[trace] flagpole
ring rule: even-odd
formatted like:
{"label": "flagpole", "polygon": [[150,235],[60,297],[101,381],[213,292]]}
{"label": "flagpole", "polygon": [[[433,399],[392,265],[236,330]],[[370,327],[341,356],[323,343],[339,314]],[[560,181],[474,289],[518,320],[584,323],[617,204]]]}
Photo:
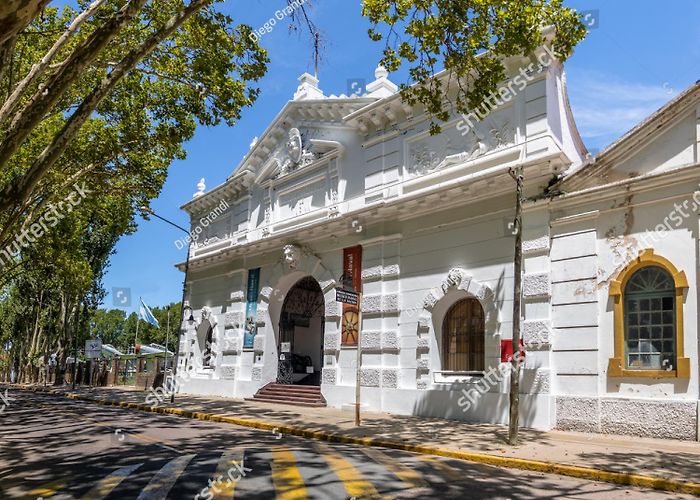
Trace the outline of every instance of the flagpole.
{"label": "flagpole", "polygon": [[139,317],[137,316],[136,332],[135,336],[134,353],[135,355],[136,353],[136,348],[138,336],[139,324]]}
{"label": "flagpole", "polygon": [[167,307],[167,311],[166,334],[165,352],[164,371],[164,379],[165,381],[165,376],[167,373],[168,350],[169,329],[170,317],[170,305],[168,305]]}

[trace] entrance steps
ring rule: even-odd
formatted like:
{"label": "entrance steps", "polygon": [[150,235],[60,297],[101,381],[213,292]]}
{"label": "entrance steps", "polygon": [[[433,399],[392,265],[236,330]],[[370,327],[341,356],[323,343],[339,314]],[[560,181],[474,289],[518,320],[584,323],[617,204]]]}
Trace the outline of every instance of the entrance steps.
{"label": "entrance steps", "polygon": [[321,390],[319,386],[311,386],[287,384],[269,383],[263,387],[251,398],[245,398],[246,400],[253,401],[284,404],[308,407],[323,407],[327,406],[325,398],[321,395]]}

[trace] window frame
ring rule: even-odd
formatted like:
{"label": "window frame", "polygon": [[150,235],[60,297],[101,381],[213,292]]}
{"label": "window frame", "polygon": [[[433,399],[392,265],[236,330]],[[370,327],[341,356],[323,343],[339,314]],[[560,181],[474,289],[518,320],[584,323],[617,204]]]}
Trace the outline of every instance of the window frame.
{"label": "window frame", "polygon": [[[439,372],[444,375],[476,375],[484,373],[486,364],[486,313],[482,303],[476,297],[464,297],[457,300],[449,306],[442,319],[441,328],[441,364],[442,370]],[[466,358],[466,370],[453,370],[447,369],[448,360],[446,339],[448,331],[447,323],[450,318],[450,314],[463,302],[475,303],[479,306],[481,313],[481,329],[480,333],[481,337],[481,369],[473,369],[470,365],[472,356],[469,348],[473,347],[471,344],[472,340],[476,338],[478,334],[473,334],[469,332],[465,333],[467,349],[463,354]],[[472,314],[470,312],[467,317],[472,318]]]}
{"label": "window frame", "polygon": [[[689,286],[684,271],[679,271],[669,260],[654,254],[654,249],[644,249],[638,257],[624,268],[618,275],[617,279],[610,281],[609,295],[614,301],[614,357],[610,358],[608,364],[608,377],[659,378],[690,378],[690,360],[684,356],[684,323],[683,316],[684,292]],[[627,317],[625,309],[626,301],[624,291],[628,282],[637,271],[650,266],[660,267],[670,274],[674,282],[675,290],[675,324],[676,362],[673,370],[659,370],[644,368],[628,368],[626,356],[626,321]]]}

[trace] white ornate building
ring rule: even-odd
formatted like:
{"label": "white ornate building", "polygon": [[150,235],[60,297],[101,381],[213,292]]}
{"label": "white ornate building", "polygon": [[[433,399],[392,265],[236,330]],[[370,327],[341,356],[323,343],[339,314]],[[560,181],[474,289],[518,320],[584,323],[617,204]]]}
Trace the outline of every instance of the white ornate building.
{"label": "white ornate building", "polygon": [[[524,362],[521,386],[521,413],[523,426],[698,439],[698,220],[700,168],[700,85],[693,86],[593,159],[580,140],[569,106],[562,67],[557,63],[527,76],[526,85],[472,128],[457,116],[436,136],[428,134],[429,120],[420,108],[404,104],[382,67],[363,96],[325,96],[313,75],[301,75],[299,88],[223,184],[205,193],[203,182],[196,197],[182,207],[191,215],[193,231],[223,200],[230,208],[200,229],[189,261],[188,300],[197,322],[188,326],[180,344],[179,363],[182,391],[245,398],[278,380],[319,386],[328,406],[343,407],[355,402],[356,346],[341,341],[342,324],[357,319],[335,301],[335,288],[345,268],[344,249],[361,248],[360,270],[362,287],[361,364],[362,405],[364,409],[483,422],[507,422],[509,381],[500,374],[503,345],[512,332],[515,185],[508,168],[522,165],[525,177],[523,310]],[[513,76],[528,60],[507,61]],[[295,363],[282,374],[280,359],[294,356]],[[245,342],[246,315],[250,337]]]}

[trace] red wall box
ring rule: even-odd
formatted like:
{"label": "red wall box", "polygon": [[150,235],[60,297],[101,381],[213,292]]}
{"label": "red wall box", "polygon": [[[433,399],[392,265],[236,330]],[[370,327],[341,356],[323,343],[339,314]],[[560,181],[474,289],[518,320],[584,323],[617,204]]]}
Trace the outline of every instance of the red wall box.
{"label": "red wall box", "polygon": [[[511,362],[513,355],[513,343],[512,339],[510,340],[501,340],[501,362]],[[523,341],[524,340],[520,339],[520,360],[523,361],[525,357],[525,352],[523,349]]]}

